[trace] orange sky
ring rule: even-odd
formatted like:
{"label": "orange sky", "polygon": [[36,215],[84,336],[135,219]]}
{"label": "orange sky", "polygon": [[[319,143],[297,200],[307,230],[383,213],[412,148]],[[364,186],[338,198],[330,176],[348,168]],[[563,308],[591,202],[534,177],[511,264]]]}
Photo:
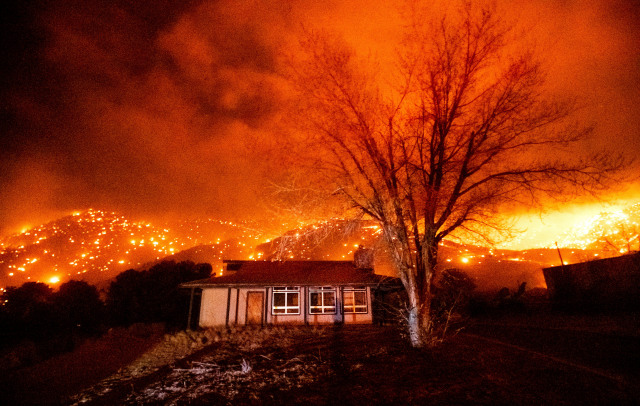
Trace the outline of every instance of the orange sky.
{"label": "orange sky", "polygon": [[[402,21],[391,2],[361,1],[193,1],[60,1],[15,5],[3,18],[4,51],[1,95],[3,104],[0,144],[0,233],[77,209],[96,207],[149,216],[179,215],[246,218],[260,217],[265,184],[270,178],[268,150],[278,144],[279,131],[274,129],[284,97],[280,65],[302,27],[317,27],[340,32],[360,53],[374,55],[383,65],[391,59]],[[550,86],[556,91],[577,96],[583,105],[582,118],[597,125],[594,141],[584,148],[614,147],[637,156],[640,151],[640,42],[640,4],[631,0],[525,0],[517,2],[499,1],[509,14],[531,30],[548,65]],[[640,201],[637,184],[619,197]],[[441,11],[443,2],[433,2],[433,13]]]}

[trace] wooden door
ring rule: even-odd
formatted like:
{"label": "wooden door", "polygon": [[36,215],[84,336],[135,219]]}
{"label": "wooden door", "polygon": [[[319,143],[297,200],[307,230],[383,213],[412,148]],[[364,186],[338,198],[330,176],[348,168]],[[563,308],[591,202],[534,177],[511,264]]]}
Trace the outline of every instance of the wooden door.
{"label": "wooden door", "polygon": [[264,292],[248,292],[247,297],[246,324],[257,325],[263,325],[264,303]]}

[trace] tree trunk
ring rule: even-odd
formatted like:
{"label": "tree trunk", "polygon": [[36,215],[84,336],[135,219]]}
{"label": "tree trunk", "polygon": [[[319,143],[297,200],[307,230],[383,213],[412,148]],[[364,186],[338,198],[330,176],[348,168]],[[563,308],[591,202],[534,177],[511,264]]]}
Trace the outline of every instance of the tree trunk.
{"label": "tree trunk", "polygon": [[415,306],[409,309],[408,319],[407,320],[409,337],[411,344],[414,348],[421,348],[433,346],[437,341],[436,337],[433,336],[433,327],[431,318],[430,307],[428,303],[424,303],[421,305]]}
{"label": "tree trunk", "polygon": [[409,335],[412,346],[417,348],[430,347],[436,344],[439,340],[435,326],[432,319],[431,308],[432,294],[431,287],[433,278],[435,274],[435,266],[437,263],[437,245],[435,242],[435,233],[429,233],[426,237],[422,252],[424,256],[420,262],[416,274],[416,282],[413,288],[413,292],[409,292],[409,298],[410,308],[408,318],[408,327]]}
{"label": "tree trunk", "polygon": [[384,237],[397,273],[401,279],[408,297],[408,313],[406,319],[409,338],[412,346],[416,348],[428,347],[436,344],[438,340],[431,315],[431,303],[432,297],[431,286],[437,261],[437,244],[435,240],[435,231],[429,234],[428,244],[423,245],[422,250],[417,250],[412,253],[412,248],[407,238],[403,238],[403,234],[398,232],[392,225],[383,223]]}
{"label": "tree trunk", "polygon": [[411,344],[414,348],[418,348],[423,347],[425,342],[424,335],[420,326],[418,311],[417,307],[414,307],[409,310],[408,319],[408,329],[409,337]]}

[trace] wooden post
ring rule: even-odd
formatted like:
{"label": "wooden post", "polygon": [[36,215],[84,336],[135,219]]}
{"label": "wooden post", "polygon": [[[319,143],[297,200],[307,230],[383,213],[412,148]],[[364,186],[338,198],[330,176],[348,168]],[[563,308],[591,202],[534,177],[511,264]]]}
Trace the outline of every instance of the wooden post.
{"label": "wooden post", "polygon": [[[301,286],[301,294],[300,303],[299,303],[302,307],[303,311],[303,316],[304,324],[308,326],[308,317],[307,313],[309,305],[308,298],[309,298],[308,287],[303,286],[302,288]],[[304,306],[301,305],[304,303]]]}
{"label": "wooden post", "polygon": [[[344,296],[344,286],[340,286],[338,289],[337,296],[338,294],[339,298],[336,298],[336,304],[337,310],[341,316],[341,321],[344,325],[345,321],[344,308],[343,302]],[[339,306],[338,303],[338,299],[339,301]]]}
{"label": "wooden post", "polygon": [[239,288],[236,288],[236,294],[235,313],[235,318],[234,325],[238,325],[238,319],[239,301],[239,292],[240,292]]}
{"label": "wooden post", "polygon": [[194,293],[195,287],[192,287],[191,290],[190,295],[190,299],[188,315],[187,330],[191,330],[192,311],[193,305]]}
{"label": "wooden post", "polygon": [[266,290],[266,294],[264,302],[264,321],[263,325],[267,325],[268,316],[269,302],[269,287],[267,287]]}
{"label": "wooden post", "polygon": [[231,287],[228,287],[227,304],[226,313],[225,326],[228,326],[229,324],[230,305],[231,297]]}

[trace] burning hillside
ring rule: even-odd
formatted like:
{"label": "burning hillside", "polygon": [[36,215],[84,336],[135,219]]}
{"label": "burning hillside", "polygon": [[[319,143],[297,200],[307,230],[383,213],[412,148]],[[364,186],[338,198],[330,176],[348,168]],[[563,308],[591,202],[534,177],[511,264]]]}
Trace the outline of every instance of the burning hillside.
{"label": "burning hillside", "polygon": [[209,247],[208,263],[228,257],[249,258],[257,241],[258,234],[247,225],[208,219],[160,224],[131,219],[116,213],[90,209],[24,231],[0,240],[0,286],[17,286],[28,281],[42,281],[54,285],[59,282],[70,279],[81,279],[93,283],[110,279],[126,269],[137,268],[196,246],[205,245]]}
{"label": "burning hillside", "polygon": [[563,236],[559,243],[563,247],[594,250],[601,251],[603,256],[614,256],[640,250],[640,202],[622,209],[609,211],[600,213],[575,226]]}
{"label": "burning hillside", "polygon": [[[359,245],[376,249],[376,270],[380,273],[393,275],[380,240],[381,231],[375,223],[363,221],[359,222],[334,219],[289,231],[275,238],[250,223],[237,223],[212,219],[179,221],[160,223],[131,219],[117,213],[90,209],[32,228],[0,240],[0,286],[18,286],[27,281],[42,281],[53,285],[71,279],[81,279],[93,283],[108,280],[127,269],[139,269],[165,259],[212,263],[215,272],[220,269],[222,259],[321,260],[349,260]],[[539,248],[520,251],[476,246],[446,241],[441,244],[439,258],[442,269],[458,268],[470,273],[488,287],[512,286],[525,280],[532,287],[544,285],[540,268],[560,264],[554,241],[540,241]],[[639,248],[638,236],[640,219],[640,202],[619,211],[602,213],[576,225],[557,240],[565,263],[573,263],[625,253]]]}

